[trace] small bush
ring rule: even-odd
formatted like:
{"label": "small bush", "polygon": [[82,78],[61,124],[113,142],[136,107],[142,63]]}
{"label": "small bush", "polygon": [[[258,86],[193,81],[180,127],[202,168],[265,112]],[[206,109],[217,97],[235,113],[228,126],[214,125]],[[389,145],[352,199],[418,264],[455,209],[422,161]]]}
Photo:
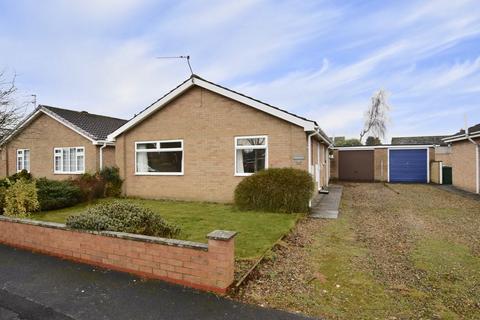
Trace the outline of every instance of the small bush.
{"label": "small bush", "polygon": [[22,178],[28,181],[30,181],[33,179],[31,174],[26,170],[25,169],[21,171],[9,176],[2,179],[0,179],[0,187],[4,187],[7,188],[14,184],[17,180],[22,179]]}
{"label": "small bush", "polygon": [[307,171],[291,168],[274,168],[260,171],[246,178],[238,184],[235,190],[235,205],[242,210],[258,210],[262,211],[291,213],[296,212],[307,212],[309,208],[308,205],[314,189],[314,183],[311,175]]}
{"label": "small bush", "polygon": [[82,201],[83,195],[81,189],[70,181],[61,181],[51,180],[44,178],[39,178],[36,182],[39,203],[41,210],[50,210],[63,208],[72,206]]}
{"label": "small bush", "polygon": [[72,179],[73,184],[79,187],[81,191],[82,195],[82,200],[90,202],[95,199],[103,197],[105,192],[105,184],[103,180],[99,174],[92,174],[86,173],[73,180]]}
{"label": "small bush", "polygon": [[7,188],[3,186],[0,186],[0,215],[3,215],[5,206],[5,200]]}
{"label": "small bush", "polygon": [[23,178],[21,178],[18,180],[6,190],[5,199],[5,207],[4,211],[5,215],[9,216],[22,217],[27,217],[30,213],[35,211],[39,209],[39,203],[37,197],[37,192],[36,185],[35,181],[29,181]]}
{"label": "small bush", "polygon": [[119,197],[121,194],[123,181],[120,176],[118,167],[105,167],[98,173],[103,180],[105,184],[105,197]]}
{"label": "small bush", "polygon": [[106,230],[110,231],[123,232],[152,236],[173,238],[179,235],[180,229],[176,226],[169,224],[159,215],[150,210],[132,203],[121,201],[115,201],[111,203],[100,204],[88,209],[84,214],[68,216],[66,224],[67,226],[74,229],[83,229],[101,231]]}

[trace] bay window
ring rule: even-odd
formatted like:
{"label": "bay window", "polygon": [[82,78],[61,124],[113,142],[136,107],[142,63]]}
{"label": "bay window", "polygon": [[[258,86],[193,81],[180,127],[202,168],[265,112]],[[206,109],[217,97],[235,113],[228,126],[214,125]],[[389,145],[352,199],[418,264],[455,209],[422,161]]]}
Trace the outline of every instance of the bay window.
{"label": "bay window", "polygon": [[183,175],[183,140],[165,140],[161,141],[135,142],[135,173],[138,175]]}
{"label": "bay window", "polygon": [[245,176],[250,175],[258,171],[268,168],[268,140],[267,136],[251,136],[247,137],[235,137],[235,176]]}
{"label": "bay window", "polygon": [[54,173],[63,174],[83,174],[85,171],[85,154],[84,147],[65,147],[61,148],[54,148]]}
{"label": "bay window", "polygon": [[18,149],[17,152],[17,172],[19,172],[23,170],[28,170],[26,171],[30,172],[30,150],[28,149]]}

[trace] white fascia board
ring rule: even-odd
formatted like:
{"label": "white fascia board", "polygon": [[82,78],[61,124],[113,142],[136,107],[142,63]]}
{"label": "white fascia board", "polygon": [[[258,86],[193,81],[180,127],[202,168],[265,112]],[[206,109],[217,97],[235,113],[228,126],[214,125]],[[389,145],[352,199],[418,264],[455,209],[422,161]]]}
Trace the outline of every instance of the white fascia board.
{"label": "white fascia board", "polygon": [[391,149],[419,149],[432,148],[436,145],[400,145],[402,146],[398,145],[400,146],[389,146],[386,148]]}
{"label": "white fascia board", "polygon": [[92,142],[93,145],[100,145],[115,146],[115,143],[111,141],[101,140],[97,140]]}
{"label": "white fascia board", "polygon": [[422,149],[434,147],[434,145],[398,145],[394,146],[390,145],[379,145],[377,146],[368,146],[348,147],[334,147],[331,149],[341,151],[364,150],[387,149]]}
{"label": "white fascia board", "polygon": [[153,104],[137,116],[132,119],[107,136],[107,141],[115,141],[115,138],[119,135],[137,124],[142,121],[158,109],[162,107],[169,102],[175,98],[189,88],[194,85],[192,79],[190,79],[177,88],[169,93],[160,100]]}
{"label": "white fascia board", "polygon": [[[361,150],[373,150],[377,148],[373,147],[366,146],[364,147],[336,147],[332,148],[333,150],[344,151]],[[386,148],[385,146],[384,148]]]}
{"label": "white fascia board", "polygon": [[[442,140],[448,143],[453,142],[464,140],[468,139],[467,138],[467,136],[464,134],[460,135],[454,136],[453,137],[445,138]],[[475,131],[477,132],[470,133],[468,136],[468,137],[473,138],[475,138],[480,137],[480,131]]]}
{"label": "white fascia board", "polygon": [[286,121],[297,125],[304,128],[305,131],[315,131],[315,125],[313,122],[301,119],[297,117],[262,103],[255,100],[239,94],[223,88],[212,84],[201,79],[195,78],[194,83],[199,86],[234,100],[252,107]]}

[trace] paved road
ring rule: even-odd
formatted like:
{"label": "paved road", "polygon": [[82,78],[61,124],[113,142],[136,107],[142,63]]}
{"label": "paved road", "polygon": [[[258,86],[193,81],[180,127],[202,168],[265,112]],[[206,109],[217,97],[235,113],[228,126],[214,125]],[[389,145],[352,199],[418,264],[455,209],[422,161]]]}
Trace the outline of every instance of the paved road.
{"label": "paved road", "polygon": [[107,319],[236,319],[308,319],[302,316],[244,304],[210,294],[159,281],[145,281],[131,275],[92,267],[0,245],[0,319],[16,320],[21,319],[31,320],[50,319],[56,320]]}

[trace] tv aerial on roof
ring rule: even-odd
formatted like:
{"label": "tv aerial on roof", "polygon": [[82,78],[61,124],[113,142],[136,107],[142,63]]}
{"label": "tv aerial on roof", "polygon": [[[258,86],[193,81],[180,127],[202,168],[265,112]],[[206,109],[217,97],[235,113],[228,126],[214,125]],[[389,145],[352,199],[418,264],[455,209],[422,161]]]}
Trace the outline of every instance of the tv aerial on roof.
{"label": "tv aerial on roof", "polygon": [[189,69],[191,73],[192,76],[194,74],[190,62],[190,55],[181,55],[179,56],[167,56],[155,57],[158,59],[185,59],[188,65]]}

